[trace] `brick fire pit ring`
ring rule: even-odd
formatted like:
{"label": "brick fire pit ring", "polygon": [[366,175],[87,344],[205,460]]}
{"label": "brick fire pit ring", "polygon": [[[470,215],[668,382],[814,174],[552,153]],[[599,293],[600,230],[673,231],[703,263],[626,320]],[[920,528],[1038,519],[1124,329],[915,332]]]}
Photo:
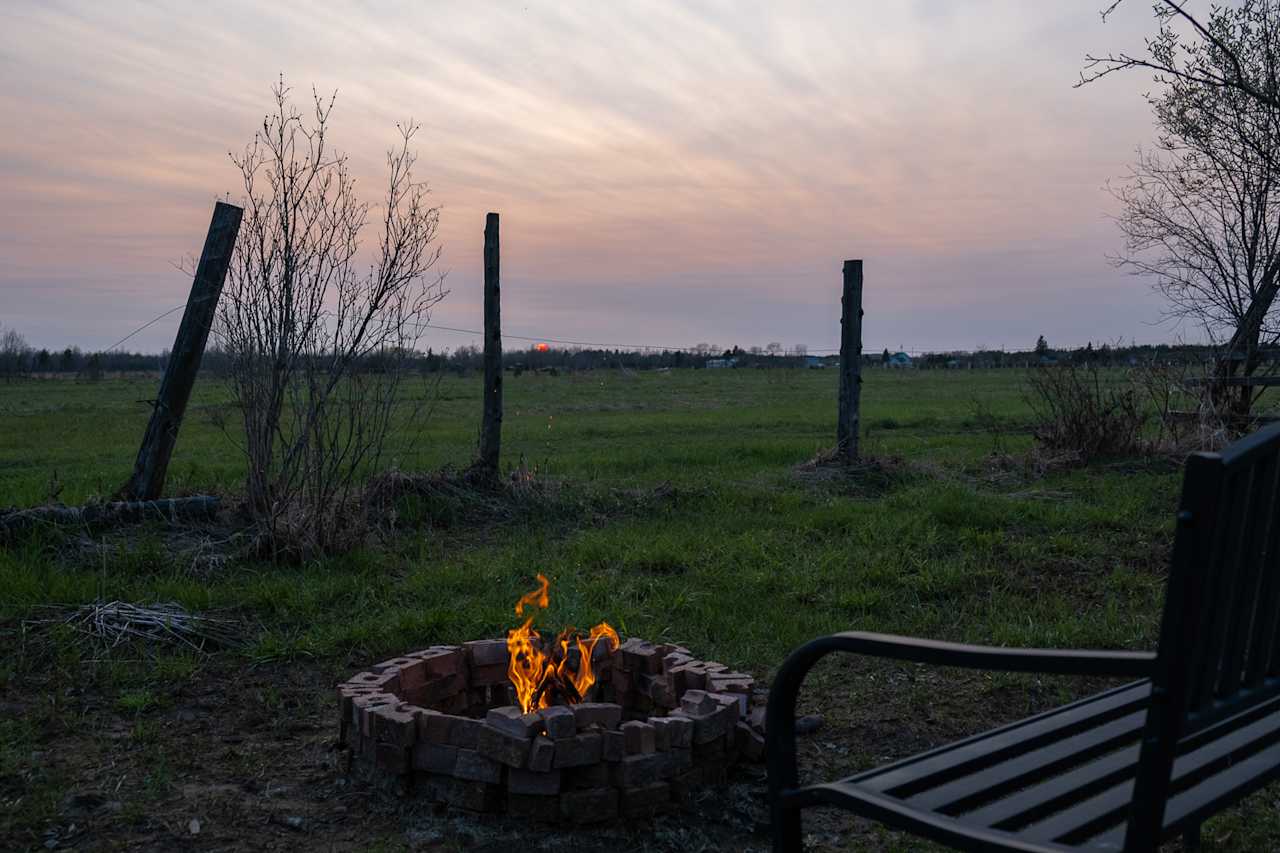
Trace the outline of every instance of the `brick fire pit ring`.
{"label": "brick fire pit ring", "polygon": [[738,760],[761,761],[764,754],[764,696],[751,677],[718,663],[697,660],[682,646],[649,643],[633,636],[614,650],[600,643],[592,656],[597,680],[586,703],[556,706],[525,714],[515,704],[505,640],[479,640],[451,646],[434,646],[383,662],[339,685],[342,745],[348,752],[352,772],[372,780],[392,783],[397,789],[465,810],[576,824],[646,816],[680,807],[701,785],[725,783],[729,768]]}

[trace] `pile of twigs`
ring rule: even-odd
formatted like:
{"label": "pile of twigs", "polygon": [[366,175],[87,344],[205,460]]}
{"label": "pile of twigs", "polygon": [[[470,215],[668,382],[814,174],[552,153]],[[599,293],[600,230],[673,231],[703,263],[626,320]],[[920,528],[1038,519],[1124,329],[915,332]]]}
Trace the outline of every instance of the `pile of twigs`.
{"label": "pile of twigs", "polygon": [[113,648],[129,640],[185,646],[197,651],[207,651],[212,647],[236,647],[242,643],[240,626],[233,620],[190,613],[176,603],[162,603],[145,606],[119,601],[97,602],[69,609],[61,607],[46,607],[45,611],[54,611],[46,618],[28,620],[23,627],[64,625],[107,648]]}

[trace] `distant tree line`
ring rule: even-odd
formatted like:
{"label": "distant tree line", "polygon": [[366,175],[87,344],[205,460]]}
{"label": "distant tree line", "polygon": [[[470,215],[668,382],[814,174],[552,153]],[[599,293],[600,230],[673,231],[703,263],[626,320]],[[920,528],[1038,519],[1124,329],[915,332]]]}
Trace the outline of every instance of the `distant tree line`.
{"label": "distant tree line", "polygon": [[[504,356],[505,367],[511,372],[566,372],[605,369],[651,370],[664,369],[704,369],[711,361],[732,368],[799,368],[837,365],[839,356],[833,353],[811,356],[803,346],[732,347],[723,349],[702,345],[680,350],[637,350],[540,345],[521,350],[507,350]],[[976,369],[1021,368],[1044,364],[1066,363],[1118,367],[1146,364],[1206,364],[1221,354],[1214,346],[1198,344],[1147,345],[1108,343],[1071,348],[1055,348],[1041,335],[1033,347],[1026,350],[985,349],[916,353],[910,364],[916,369]],[[168,351],[157,354],[121,351],[87,353],[76,347],[55,350],[30,348],[21,334],[11,329],[0,331],[0,379],[55,375],[97,379],[106,373],[162,371],[168,359]],[[424,375],[445,372],[462,374],[483,369],[483,352],[478,346],[467,345],[445,350],[403,351],[389,347],[361,357],[360,372],[368,374],[407,369]],[[211,345],[204,356],[202,373],[224,377],[233,369],[233,360],[222,347]],[[890,366],[891,351],[864,352],[863,365],[870,368]],[[1280,362],[1280,349],[1268,349],[1259,354],[1265,362]]]}

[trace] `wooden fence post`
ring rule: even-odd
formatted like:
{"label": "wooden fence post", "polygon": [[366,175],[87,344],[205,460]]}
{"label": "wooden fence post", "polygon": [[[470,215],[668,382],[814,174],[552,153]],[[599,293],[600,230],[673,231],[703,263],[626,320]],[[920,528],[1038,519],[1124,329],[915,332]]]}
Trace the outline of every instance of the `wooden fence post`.
{"label": "wooden fence post", "polygon": [[484,329],[485,333],[483,415],[480,439],[479,463],[493,473],[498,472],[500,453],[501,429],[503,415],[502,396],[503,371],[500,314],[500,287],[499,214],[491,211],[486,217],[483,257],[484,271]]}
{"label": "wooden fence post", "polygon": [[242,218],[242,208],[217,201],[186,306],[161,383],[157,399],[139,451],[132,476],[121,492],[128,500],[156,500],[163,491],[167,469],[178,432],[199,368]]}
{"label": "wooden fence post", "polygon": [[837,452],[847,463],[858,460],[859,446],[862,331],[862,298],[863,276],[862,260],[845,260],[843,267],[843,289],[842,306],[838,421],[837,426]]}

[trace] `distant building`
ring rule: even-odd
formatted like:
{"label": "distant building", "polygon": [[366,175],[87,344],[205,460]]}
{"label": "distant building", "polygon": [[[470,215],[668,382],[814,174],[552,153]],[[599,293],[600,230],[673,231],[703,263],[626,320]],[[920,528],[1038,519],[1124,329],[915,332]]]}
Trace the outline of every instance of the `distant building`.
{"label": "distant building", "polygon": [[912,358],[906,353],[901,351],[892,354],[887,362],[887,366],[894,368],[910,368],[914,366]]}
{"label": "distant building", "polygon": [[707,360],[705,367],[709,369],[719,369],[736,367],[737,363],[737,358],[715,358]]}
{"label": "distant building", "polygon": [[819,369],[824,368],[827,366],[825,362],[821,357],[810,355],[805,357],[805,367],[812,369]]}

